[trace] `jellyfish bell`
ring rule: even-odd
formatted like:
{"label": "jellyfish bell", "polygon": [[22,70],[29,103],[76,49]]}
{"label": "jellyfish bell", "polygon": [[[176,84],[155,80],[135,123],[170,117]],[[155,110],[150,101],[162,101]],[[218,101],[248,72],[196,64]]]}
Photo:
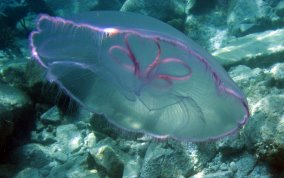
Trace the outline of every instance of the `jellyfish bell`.
{"label": "jellyfish bell", "polygon": [[44,15],[38,19],[36,30],[31,33],[30,40],[31,51],[36,60],[45,68],[48,78],[52,77],[53,81],[71,97],[85,108],[95,113],[104,115],[107,120],[119,127],[126,130],[145,133],[161,138],[166,138],[170,137],[179,140],[202,141],[219,138],[235,132],[243,126],[249,117],[248,107],[245,96],[220,65],[215,61],[213,57],[182,33],[170,26],[156,19],[147,16],[131,13],[109,11],[82,13],[66,19]]}

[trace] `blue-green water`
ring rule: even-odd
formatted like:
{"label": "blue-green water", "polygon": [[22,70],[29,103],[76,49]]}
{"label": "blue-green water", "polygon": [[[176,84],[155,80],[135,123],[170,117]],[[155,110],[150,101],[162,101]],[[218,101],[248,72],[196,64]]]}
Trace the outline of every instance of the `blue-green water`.
{"label": "blue-green water", "polygon": [[[283,177],[284,119],[283,111],[284,101],[284,0],[257,0],[253,1],[241,0],[214,0],[207,2],[200,0],[84,0],[80,1],[30,0],[0,0],[0,172],[0,177],[138,177],[144,178],[205,177]],[[149,22],[135,15],[126,16],[123,21],[118,15],[105,14],[109,17],[101,17],[94,12],[104,10],[131,12],[153,17],[177,29],[180,33],[157,21]],[[180,48],[186,43],[193,57]],[[109,65],[107,55],[111,56],[116,63]],[[104,56],[104,50],[109,43],[113,45]],[[39,17],[50,17],[51,21],[41,21]],[[124,30],[128,31],[125,36],[119,34]],[[114,89],[119,90],[120,96],[115,94]],[[31,35],[32,31],[43,35]],[[100,81],[109,81],[112,85],[106,84]],[[247,107],[251,116],[247,119]],[[205,48],[212,57],[200,48]],[[238,87],[227,77],[227,73]],[[93,15],[86,17],[86,11]],[[195,42],[185,42],[190,38]],[[219,65],[223,66],[227,72],[223,71]],[[149,61],[155,60],[150,66]]]}

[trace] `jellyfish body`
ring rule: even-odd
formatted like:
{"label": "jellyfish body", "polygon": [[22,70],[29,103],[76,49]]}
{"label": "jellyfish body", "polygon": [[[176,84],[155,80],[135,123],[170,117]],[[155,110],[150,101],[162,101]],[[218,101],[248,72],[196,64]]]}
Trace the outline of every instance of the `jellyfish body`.
{"label": "jellyfish body", "polygon": [[182,140],[201,141],[220,138],[235,132],[244,125],[249,116],[247,101],[244,95],[220,65],[214,60],[212,56],[183,34],[172,27],[158,20],[142,15],[130,13],[105,11],[81,14],[66,19],[44,15],[40,16],[37,22],[37,29],[33,31],[30,37],[31,54],[46,69],[46,77],[50,82],[54,82],[70,96],[85,108],[95,113],[102,114],[112,123],[119,127],[127,130],[146,133],[161,138],[169,137]]}

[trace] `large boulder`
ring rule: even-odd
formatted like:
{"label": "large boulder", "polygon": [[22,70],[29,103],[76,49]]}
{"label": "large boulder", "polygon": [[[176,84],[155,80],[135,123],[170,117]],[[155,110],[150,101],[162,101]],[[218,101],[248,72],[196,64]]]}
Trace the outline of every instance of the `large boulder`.
{"label": "large boulder", "polygon": [[284,49],[284,29],[279,29],[277,30],[273,30],[260,33],[251,34],[246,36],[233,39],[229,41],[226,46],[215,51],[213,54],[222,65],[226,67],[236,66],[241,64],[246,65],[253,67],[265,67],[273,64],[277,62],[283,61]]}

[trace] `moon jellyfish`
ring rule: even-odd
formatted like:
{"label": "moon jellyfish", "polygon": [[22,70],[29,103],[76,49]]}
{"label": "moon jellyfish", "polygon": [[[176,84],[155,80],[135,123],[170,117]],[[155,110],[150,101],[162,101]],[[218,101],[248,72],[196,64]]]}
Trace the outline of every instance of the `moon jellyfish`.
{"label": "moon jellyfish", "polygon": [[245,124],[249,116],[248,105],[243,93],[232,80],[221,66],[215,61],[213,57],[182,33],[170,26],[160,21],[150,17],[132,13],[106,11],[102,12],[98,11],[80,14],[69,18],[52,17],[47,15],[42,15],[38,18],[36,30],[31,33],[30,40],[31,51],[32,55],[45,70],[47,80],[55,83],[72,98],[89,111],[104,115],[107,120],[120,128],[132,131],[144,133],[160,138],[169,138],[192,141],[203,141],[221,138],[237,131]]}

